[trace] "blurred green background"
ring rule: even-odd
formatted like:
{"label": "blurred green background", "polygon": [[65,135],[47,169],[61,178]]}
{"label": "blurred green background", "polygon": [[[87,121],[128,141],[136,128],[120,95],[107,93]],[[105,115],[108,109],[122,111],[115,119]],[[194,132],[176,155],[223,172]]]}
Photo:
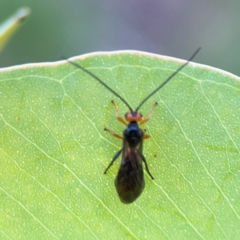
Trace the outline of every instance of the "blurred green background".
{"label": "blurred green background", "polygon": [[240,1],[208,0],[197,1],[187,0],[130,0],[126,1],[108,0],[53,0],[49,1],[45,0],[38,1],[28,0],[1,0],[0,17],[1,22],[10,16],[19,8],[25,6],[30,7],[32,11],[31,15],[24,25],[14,36],[0,55],[0,67],[8,66],[32,62],[57,61],[61,55],[70,57],[96,51],[107,51],[131,49],[151,52],[185,59],[189,58],[198,47],[202,45],[202,50],[196,58],[197,62],[220,68],[240,76],[239,60],[240,52],[239,44],[240,40]]}

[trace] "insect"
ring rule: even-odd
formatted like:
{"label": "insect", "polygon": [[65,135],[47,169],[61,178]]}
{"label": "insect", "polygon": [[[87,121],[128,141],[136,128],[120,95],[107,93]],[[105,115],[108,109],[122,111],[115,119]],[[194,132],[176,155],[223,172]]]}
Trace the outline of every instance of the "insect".
{"label": "insect", "polygon": [[113,164],[116,159],[122,154],[121,164],[117,175],[115,181],[115,187],[120,199],[123,203],[128,204],[134,202],[141,194],[145,186],[144,175],[143,171],[142,162],[144,163],[146,171],[152,180],[154,178],[148,168],[147,162],[143,154],[143,140],[149,138],[150,136],[146,134],[139,126],[145,123],[151,119],[153,110],[157,105],[155,102],[150,110],[148,115],[145,119],[139,111],[140,107],[153,95],[158,91],[167,83],[178,73],[194,58],[201,48],[198,48],[188,61],[187,61],[182,65],[175,71],[162,83],[153,91],[143,99],[141,103],[133,110],[131,106],[120,95],[107,85],[97,76],[80,65],[72,61],[68,60],[68,62],[88,74],[94,79],[100,83],[117,97],[128,107],[129,111],[125,115],[125,119],[119,116],[118,112],[118,108],[114,101],[111,101],[115,108],[115,112],[117,120],[126,125],[126,129],[124,130],[122,136],[106,128],[104,130],[108,132],[112,135],[117,138],[122,139],[123,143],[122,147],[113,157],[110,163],[104,172],[106,174],[108,170]]}

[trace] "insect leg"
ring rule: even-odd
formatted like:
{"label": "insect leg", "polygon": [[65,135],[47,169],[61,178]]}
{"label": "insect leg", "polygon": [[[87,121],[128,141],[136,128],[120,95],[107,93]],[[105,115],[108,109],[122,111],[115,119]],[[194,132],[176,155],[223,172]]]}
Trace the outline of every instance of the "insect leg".
{"label": "insect leg", "polygon": [[143,140],[149,138],[150,138],[150,135],[146,134],[145,133],[146,133],[146,129],[142,130],[144,131],[143,139],[142,137]]}
{"label": "insect leg", "polygon": [[114,161],[118,158],[122,151],[122,149],[120,149],[114,156],[112,160],[104,172],[104,174],[106,174],[108,169],[113,165]]}
{"label": "insect leg", "polygon": [[158,104],[156,101],[150,110],[148,116],[140,121],[139,124],[140,125],[145,123],[151,119],[153,110]]}
{"label": "insect leg", "polygon": [[123,137],[116,133],[106,128],[104,128],[104,131],[108,132],[115,137],[121,139],[123,139]]}
{"label": "insect leg", "polygon": [[128,125],[123,118],[119,116],[119,113],[118,108],[114,101],[112,99],[111,103],[114,105],[115,109],[115,115],[118,120],[119,121],[125,125],[127,126]]}
{"label": "insect leg", "polygon": [[144,134],[143,139],[146,139],[150,137],[150,135],[146,134]]}
{"label": "insect leg", "polygon": [[148,167],[147,162],[145,158],[139,150],[138,152],[143,161],[145,165],[146,170],[148,174],[151,178],[151,179],[155,179],[154,178],[150,172]]}

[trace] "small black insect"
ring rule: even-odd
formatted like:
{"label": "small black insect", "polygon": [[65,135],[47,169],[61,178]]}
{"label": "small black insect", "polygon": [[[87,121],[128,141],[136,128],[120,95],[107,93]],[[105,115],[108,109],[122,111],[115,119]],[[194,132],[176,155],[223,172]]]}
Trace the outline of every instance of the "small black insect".
{"label": "small black insect", "polygon": [[147,162],[143,154],[143,140],[151,137],[147,134],[138,126],[145,123],[150,120],[153,110],[157,103],[154,104],[149,113],[148,117],[143,118],[141,113],[138,112],[141,106],[153,95],[159,90],[168,82],[180,71],[194,58],[201,48],[198,48],[191,58],[182,65],[174,72],[162,83],[152,92],[145,98],[142,101],[134,111],[129,104],[117,93],[113,89],[108,86],[98,77],[80,65],[74,62],[68,60],[68,62],[85,72],[91,76],[116,96],[127,106],[130,111],[125,114],[125,120],[118,115],[118,109],[113,100],[112,103],[115,107],[116,115],[116,119],[128,127],[123,131],[122,136],[106,128],[104,130],[108,132],[115,137],[119,138],[123,140],[123,145],[121,149],[115,154],[112,160],[104,172],[106,174],[108,169],[112,166],[114,162],[120,155],[122,152],[122,158],[119,170],[117,176],[115,180],[115,186],[120,199],[123,203],[128,204],[133,202],[139,197],[143,190],[145,186],[144,176],[143,172],[142,163],[143,162],[146,170],[151,179],[154,179],[148,168]]}

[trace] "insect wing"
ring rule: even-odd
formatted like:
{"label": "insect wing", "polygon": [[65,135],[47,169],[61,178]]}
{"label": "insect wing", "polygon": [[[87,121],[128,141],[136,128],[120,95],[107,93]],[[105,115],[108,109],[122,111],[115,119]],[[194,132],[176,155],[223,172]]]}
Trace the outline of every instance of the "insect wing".
{"label": "insect wing", "polygon": [[122,159],[120,167],[117,176],[115,180],[115,186],[118,194],[121,201],[126,204],[131,203],[137,199],[141,194],[145,186],[143,169],[142,166],[142,160],[140,155],[139,152],[142,152],[142,142],[135,148],[130,148],[126,140],[124,140],[124,143],[122,155]]}

